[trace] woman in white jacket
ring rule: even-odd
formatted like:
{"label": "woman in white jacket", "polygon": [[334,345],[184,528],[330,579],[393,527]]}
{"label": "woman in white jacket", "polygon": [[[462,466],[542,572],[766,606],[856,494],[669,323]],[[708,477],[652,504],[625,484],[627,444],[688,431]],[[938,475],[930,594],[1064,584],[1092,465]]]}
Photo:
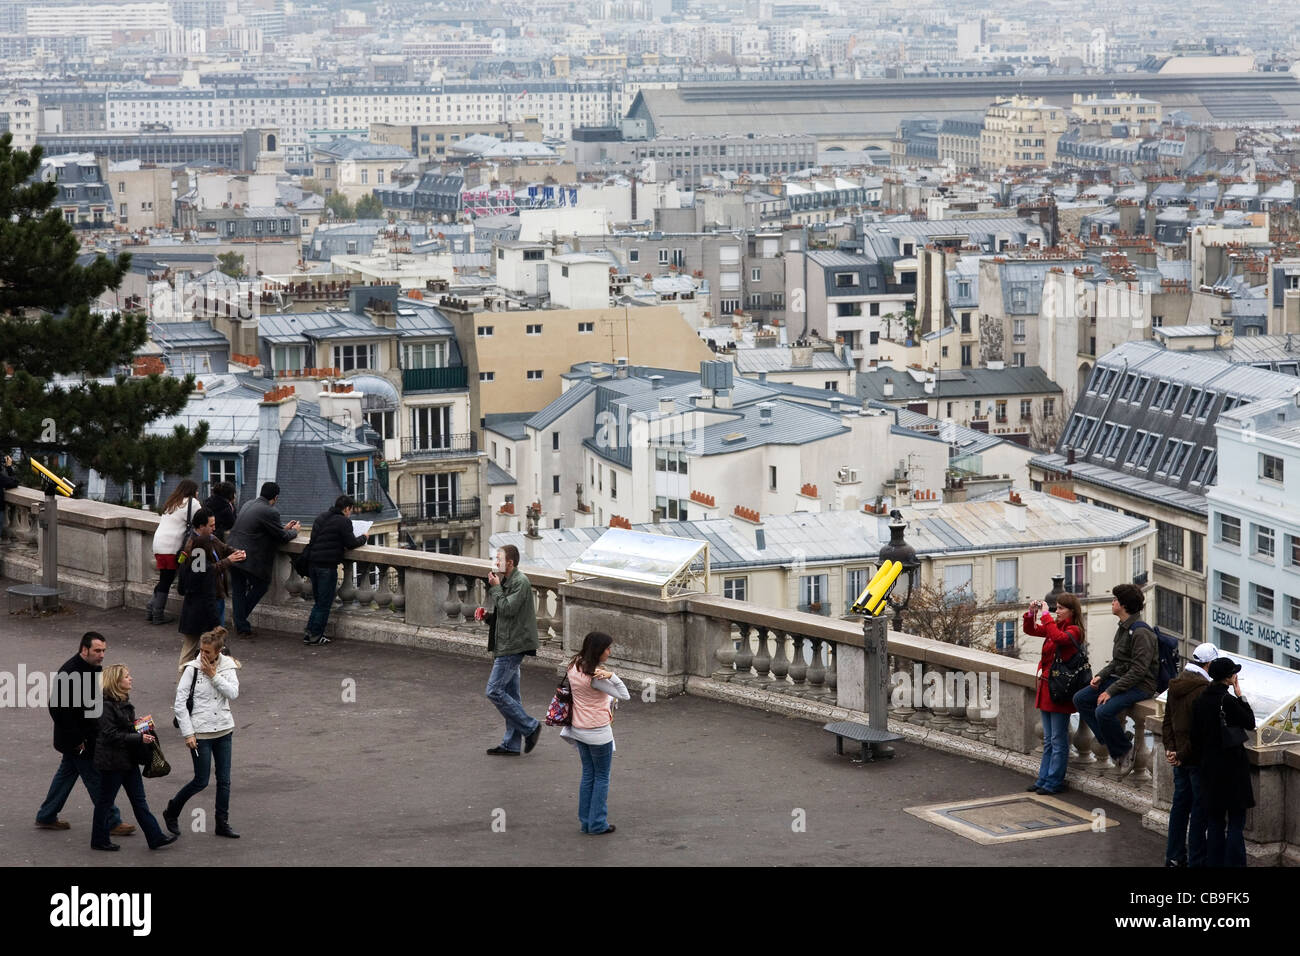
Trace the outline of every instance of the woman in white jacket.
{"label": "woman in white jacket", "polygon": [[201,509],[201,504],[197,501],[198,484],[190,479],[183,479],[166,501],[153,540],[153,551],[159,579],[147,608],[147,621],[151,624],[166,624],[176,619],[165,615],[169,592],[177,573],[176,555],[182,546],[193,514]]}
{"label": "woman in white jacket", "polygon": [[175,716],[193,758],[194,778],[182,788],[168,804],[163,815],[165,825],[171,833],[180,835],[179,816],[189,798],[207,788],[211,763],[215,762],[217,783],[215,835],[230,838],[240,837],[229,825],[229,799],[234,721],[229,702],[239,695],[237,664],[230,656],[222,654],[226,633],[222,626],[201,635],[199,656],[185,664],[177,689],[174,705]]}

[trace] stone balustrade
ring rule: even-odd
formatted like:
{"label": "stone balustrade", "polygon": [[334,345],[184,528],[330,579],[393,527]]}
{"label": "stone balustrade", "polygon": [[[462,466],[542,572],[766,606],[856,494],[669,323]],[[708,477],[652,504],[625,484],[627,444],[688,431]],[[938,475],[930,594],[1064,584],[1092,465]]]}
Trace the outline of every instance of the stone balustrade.
{"label": "stone balustrade", "polygon": [[[526,553],[522,564],[534,588],[540,644],[538,659],[553,668],[577,650],[587,632],[601,629],[615,636],[615,665],[631,688],[662,694],[691,693],[810,719],[865,719],[866,650],[860,624],[701,594],[662,598],[657,590],[590,579],[568,583],[564,576],[529,567]],[[890,726],[909,740],[1034,774],[1041,755],[1042,729],[1035,703],[1035,665],[1024,661],[890,631],[887,650],[891,676]],[[347,553],[327,633],[333,638],[396,643],[486,658],[486,627],[473,621],[474,609],[484,603],[489,560],[368,546]],[[156,582],[152,550],[156,514],[91,501],[59,500],[59,586],[68,599],[102,608],[144,608]],[[1072,731],[1068,780],[1075,789],[1105,798],[1143,815],[1146,826],[1165,829],[1173,778],[1165,758],[1156,703],[1147,701],[1131,710],[1139,749],[1134,772],[1119,781],[1105,749],[1080,721]],[[1285,747],[1249,748],[1259,804],[1247,819],[1248,848],[1259,861],[1300,864],[1300,741]],[[311,582],[293,573],[290,560],[305,547],[305,539],[288,543],[277,558],[273,585],[253,615],[254,627],[300,634],[312,604]],[[41,496],[27,488],[6,492],[6,531],[10,546],[0,551],[0,569],[7,578],[30,581],[40,570],[35,508]]]}

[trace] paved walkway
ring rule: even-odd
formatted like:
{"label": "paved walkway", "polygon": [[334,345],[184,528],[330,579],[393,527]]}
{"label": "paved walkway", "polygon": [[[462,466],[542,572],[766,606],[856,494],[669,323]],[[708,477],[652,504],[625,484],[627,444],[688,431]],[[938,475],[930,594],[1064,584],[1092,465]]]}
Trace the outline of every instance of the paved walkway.
{"label": "paved walkway", "polygon": [[[578,834],[576,795],[580,769],[577,753],[549,727],[532,756],[493,759],[483,752],[500,740],[501,720],[483,694],[487,663],[404,648],[343,641],[308,649],[294,635],[266,635],[235,648],[241,660],[231,817],[243,840],[219,840],[210,835],[215,782],[186,808],[205,807],[210,833],[187,833],[172,847],[150,854],[140,834],[124,839],[118,855],[89,850],[91,804],[79,783],[62,815],[73,827],[63,832],[35,830],[33,819],[57,763],[48,713],[23,707],[5,713],[0,765],[0,860],[7,864],[82,865],[670,864],[849,865],[1159,865],[1164,838],[1141,827],[1138,816],[1089,797],[1068,794],[1070,802],[1089,810],[1100,804],[1121,825],[1104,833],[1082,833],[987,848],[911,816],[902,808],[972,797],[1019,793],[1030,780],[1010,771],[904,743],[896,760],[864,767],[834,754],[834,742],[818,725],[688,696],[644,702],[635,696],[618,714],[609,814],[619,832],[600,840]],[[72,607],[48,619],[0,616],[0,671],[53,671],[75,651],[81,632],[96,629],[108,638],[107,663],[124,662],[133,670],[137,713],[158,717],[173,775],[145,783],[155,815],[188,777],[185,747],[169,724],[179,638],[173,627],[144,625],[143,612]],[[524,704],[541,716],[555,684],[547,670],[524,668]],[[791,830],[796,808],[806,814],[806,832]],[[355,704],[343,701],[346,682],[355,682]]]}

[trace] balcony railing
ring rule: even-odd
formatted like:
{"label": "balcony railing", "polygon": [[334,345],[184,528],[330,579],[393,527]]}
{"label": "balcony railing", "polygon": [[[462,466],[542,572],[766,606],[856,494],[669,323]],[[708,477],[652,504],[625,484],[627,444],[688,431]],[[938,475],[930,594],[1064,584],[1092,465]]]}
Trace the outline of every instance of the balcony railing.
{"label": "balcony railing", "polygon": [[384,492],[379,481],[374,479],[369,479],[361,481],[349,481],[345,488],[346,493],[356,502],[354,513],[374,513],[382,510],[387,504]]}
{"label": "balcony railing", "polygon": [[398,505],[402,524],[407,525],[433,524],[466,521],[477,521],[481,515],[480,498],[450,501],[403,503]]}
{"label": "balcony railing", "polygon": [[441,389],[462,388],[467,387],[467,366],[454,366],[427,368],[407,369],[402,370],[403,388],[405,392],[415,392]]}
{"label": "balcony railing", "polygon": [[402,439],[401,450],[403,458],[432,458],[477,453],[477,441],[475,433],[465,433]]}
{"label": "balcony railing", "polygon": [[1148,580],[1148,574],[1145,570],[1132,576],[1132,583],[1135,585],[1140,587],[1145,585]]}
{"label": "balcony railing", "polygon": [[797,610],[804,613],[817,614],[828,616],[830,615],[830,601],[823,601],[821,602],[813,602],[809,604],[801,604],[797,606]]}

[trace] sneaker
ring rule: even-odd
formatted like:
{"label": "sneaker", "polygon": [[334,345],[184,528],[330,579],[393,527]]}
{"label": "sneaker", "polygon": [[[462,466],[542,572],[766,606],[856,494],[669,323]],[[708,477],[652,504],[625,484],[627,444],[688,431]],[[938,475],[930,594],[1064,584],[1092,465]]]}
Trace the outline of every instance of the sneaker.
{"label": "sneaker", "polygon": [[1115,761],[1117,770],[1117,776],[1121,777],[1125,776],[1133,771],[1135,766],[1136,750],[1136,746],[1132,746],[1125,754]]}
{"label": "sneaker", "polygon": [[70,829],[70,824],[66,821],[59,818],[54,821],[48,822],[35,821],[36,828],[51,830],[65,830]]}
{"label": "sneaker", "polygon": [[596,832],[590,835],[603,835],[613,833],[616,831],[616,826],[610,823],[605,830]]}
{"label": "sneaker", "polygon": [[525,739],[524,753],[531,753],[538,741],[543,725],[539,722],[537,727]]}
{"label": "sneaker", "polygon": [[521,752],[507,749],[498,745],[493,748],[487,749],[486,754],[491,755],[519,756]]}
{"label": "sneaker", "polygon": [[304,635],[303,644],[314,646],[318,646],[331,643],[331,639],[323,635],[316,636]]}
{"label": "sneaker", "polygon": [[177,841],[179,836],[172,834],[164,837],[157,843],[148,848],[152,850],[157,850],[165,847]]}
{"label": "sneaker", "polygon": [[115,836],[128,836],[133,834],[136,830],[136,826],[131,824],[121,823],[110,831],[110,835]]}

